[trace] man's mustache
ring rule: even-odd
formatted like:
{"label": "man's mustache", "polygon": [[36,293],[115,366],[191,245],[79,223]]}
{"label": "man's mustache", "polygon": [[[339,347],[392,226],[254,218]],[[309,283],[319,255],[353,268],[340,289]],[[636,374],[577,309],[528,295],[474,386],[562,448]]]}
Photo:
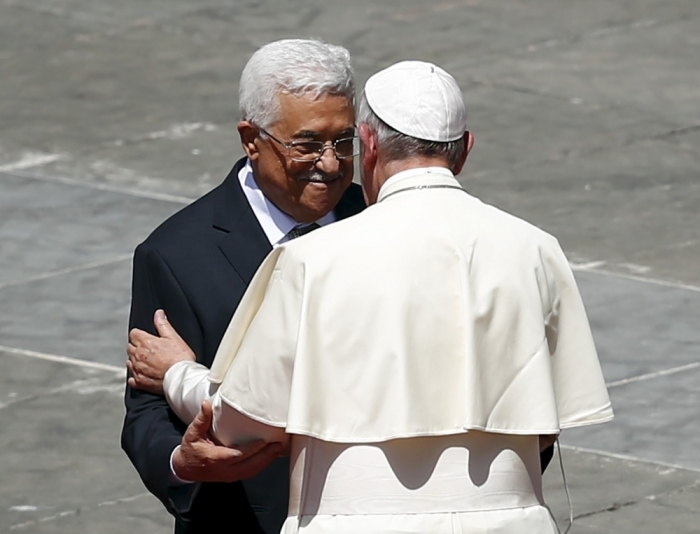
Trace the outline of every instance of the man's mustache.
{"label": "man's mustache", "polygon": [[307,173],[298,176],[297,180],[301,181],[305,181],[319,183],[326,183],[334,181],[343,178],[345,173],[343,172],[332,173],[332,174],[317,170],[314,170]]}

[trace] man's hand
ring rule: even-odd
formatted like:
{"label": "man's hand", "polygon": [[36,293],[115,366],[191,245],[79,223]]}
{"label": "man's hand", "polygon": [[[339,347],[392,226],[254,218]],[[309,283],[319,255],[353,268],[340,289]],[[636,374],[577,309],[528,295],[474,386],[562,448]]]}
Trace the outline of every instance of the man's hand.
{"label": "man's hand", "polygon": [[236,448],[232,448],[216,445],[208,436],[212,421],[212,407],[208,401],[204,401],[201,410],[184,434],[180,448],[176,451],[173,457],[173,468],[177,476],[182,479],[194,482],[233,482],[254,476],[270,465],[282,452],[283,448],[281,443],[266,443],[262,441],[256,441]]}
{"label": "man's hand", "polygon": [[126,366],[131,376],[128,379],[128,383],[131,388],[140,389],[163,396],[163,378],[168,369],[174,364],[180,361],[195,361],[195,355],[174,329],[167,319],[163,310],[156,310],[154,317],[154,325],[160,337],[154,336],[144,331],[137,329],[132,329],[129,334],[129,343],[127,349],[128,359]]}

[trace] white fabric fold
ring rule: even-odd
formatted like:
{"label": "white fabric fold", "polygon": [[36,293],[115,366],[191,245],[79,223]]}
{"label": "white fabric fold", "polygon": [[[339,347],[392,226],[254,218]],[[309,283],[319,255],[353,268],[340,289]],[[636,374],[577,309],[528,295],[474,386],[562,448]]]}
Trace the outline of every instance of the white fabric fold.
{"label": "white fabric fold", "polygon": [[453,177],[433,172],[394,181],[380,192],[380,202],[354,217],[318,230],[304,239],[284,244],[271,252],[252,281],[220,345],[209,377],[226,404],[256,421],[327,441],[349,443],[379,442],[401,437],[457,434],[472,429],[509,434],[554,434],[563,428],[604,422],[613,416],[585,311],[572,273],[556,239],[529,224],[451,188],[415,189],[423,185],[459,185]]}

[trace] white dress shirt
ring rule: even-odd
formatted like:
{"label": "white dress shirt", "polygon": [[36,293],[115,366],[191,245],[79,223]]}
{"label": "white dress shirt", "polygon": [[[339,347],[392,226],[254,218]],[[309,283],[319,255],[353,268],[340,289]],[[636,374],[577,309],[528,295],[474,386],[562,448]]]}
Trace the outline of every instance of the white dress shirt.
{"label": "white dress shirt", "polygon": [[[245,196],[265,234],[273,247],[288,241],[287,233],[300,223],[281,210],[266,197],[256,182],[250,160],[247,160],[245,166],[240,170],[238,177]],[[321,227],[336,221],[335,213],[332,211],[315,222]]]}

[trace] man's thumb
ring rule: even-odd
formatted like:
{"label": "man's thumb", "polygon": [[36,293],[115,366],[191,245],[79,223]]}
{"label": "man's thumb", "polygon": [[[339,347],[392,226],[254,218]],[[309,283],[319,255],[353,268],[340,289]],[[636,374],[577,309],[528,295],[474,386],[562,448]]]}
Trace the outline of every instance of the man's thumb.
{"label": "man's thumb", "polygon": [[179,336],[166,317],[165,312],[161,309],[157,309],[154,315],[154,325],[157,331],[159,336],[163,338],[170,338],[179,337]]}
{"label": "man's thumb", "polygon": [[191,428],[198,437],[206,438],[212,423],[212,409],[210,401],[203,401],[202,404],[201,409],[191,424]]}

